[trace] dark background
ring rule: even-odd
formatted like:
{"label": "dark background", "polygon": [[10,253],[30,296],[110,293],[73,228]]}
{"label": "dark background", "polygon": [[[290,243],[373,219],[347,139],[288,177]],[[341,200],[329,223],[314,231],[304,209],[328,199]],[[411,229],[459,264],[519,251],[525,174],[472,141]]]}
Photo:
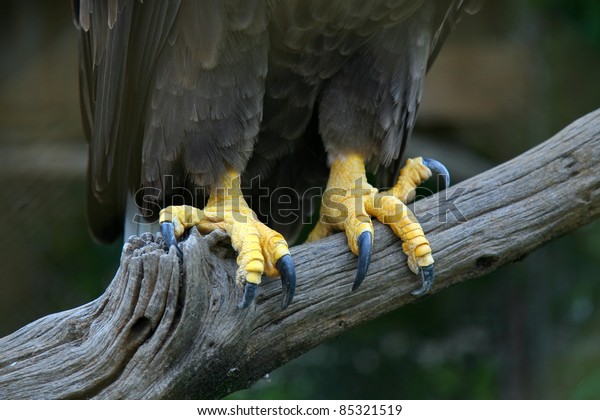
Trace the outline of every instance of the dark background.
{"label": "dark background", "polygon": [[[357,328],[285,365],[251,388],[231,396],[239,398],[398,398],[600,398],[600,224],[596,222],[549,244],[518,263],[454,287]],[[108,247],[94,244],[87,232],[84,212],[86,147],[81,128],[77,90],[77,34],[71,22],[70,2],[0,0],[0,231],[4,240],[0,260],[0,337],[44,315],[78,306],[99,296],[111,280],[118,265],[121,244]],[[600,106],[600,3],[596,0],[489,0],[480,13],[461,21],[428,76],[418,127],[409,154],[427,154],[446,163],[456,182],[505,161],[544,140],[574,120]]]}

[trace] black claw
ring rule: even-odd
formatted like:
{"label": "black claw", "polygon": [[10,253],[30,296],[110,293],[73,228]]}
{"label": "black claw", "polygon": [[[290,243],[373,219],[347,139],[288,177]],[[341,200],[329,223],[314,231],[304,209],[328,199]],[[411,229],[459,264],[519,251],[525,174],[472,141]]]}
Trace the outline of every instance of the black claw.
{"label": "black claw", "polygon": [[167,249],[170,249],[171,246],[175,246],[177,252],[180,257],[183,257],[183,253],[178,244],[175,236],[173,222],[163,222],[161,225],[161,232],[164,239],[167,245]]}
{"label": "black claw", "polygon": [[257,292],[258,286],[257,284],[251,283],[245,283],[244,290],[244,294],[242,298],[242,299],[238,305],[238,308],[243,309],[247,308],[254,300]]}
{"label": "black claw", "polygon": [[411,293],[414,296],[419,297],[424,295],[428,293],[431,289],[433,285],[434,281],[434,265],[433,264],[424,267],[420,267],[420,271],[422,280],[422,285],[420,289],[416,290]]}
{"label": "black claw", "polygon": [[370,231],[366,231],[361,233],[358,239],[358,250],[359,248],[357,273],[352,287],[352,291],[355,291],[362,283],[367,273],[370,262],[372,251],[372,235]]}
{"label": "black claw", "polygon": [[280,258],[276,263],[276,268],[279,270],[281,279],[283,292],[282,305],[282,310],[286,308],[291,302],[293,298],[295,293],[296,283],[296,275],[294,265],[292,260],[291,255],[287,254]]}
{"label": "black claw", "polygon": [[450,185],[450,175],[448,169],[440,162],[433,159],[426,158],[422,158],[422,163],[431,170],[433,171],[443,178],[444,184],[441,189],[447,189]]}

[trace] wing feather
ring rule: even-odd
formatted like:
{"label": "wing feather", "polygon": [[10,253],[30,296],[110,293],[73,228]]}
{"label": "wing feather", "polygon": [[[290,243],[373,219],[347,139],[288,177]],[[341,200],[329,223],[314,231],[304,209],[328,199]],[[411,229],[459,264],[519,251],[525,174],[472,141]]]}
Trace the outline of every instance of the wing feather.
{"label": "wing feather", "polygon": [[[233,109],[227,98],[233,95],[233,87],[241,78],[242,64],[238,62],[235,70],[223,73],[222,79],[214,76],[176,70],[177,66],[169,66],[165,63],[170,59],[188,62],[192,68],[211,69],[228,57],[220,52],[230,26],[241,28],[252,22],[256,13],[254,1],[248,1],[246,6],[218,0],[203,0],[194,2],[138,0],[81,0],[73,2],[74,21],[80,33],[80,96],[84,130],[89,144],[88,207],[90,227],[95,237],[104,241],[112,241],[121,233],[126,197],[145,184],[145,180],[159,178],[158,173],[164,170],[183,173],[196,169],[192,158],[185,168],[169,167],[168,163],[175,165],[185,135],[202,129],[201,120],[221,120],[228,114],[240,114],[238,119],[259,118],[261,111],[255,106],[250,109]],[[260,87],[252,86],[245,90],[248,95],[256,95]],[[213,135],[209,140],[218,143],[222,137]],[[229,128],[221,124],[225,137]],[[229,11],[232,17],[232,25],[228,25]],[[210,157],[215,160],[216,150]],[[223,145],[228,146],[229,136]],[[210,171],[210,164],[203,171]],[[180,126],[187,130],[182,134]]]}

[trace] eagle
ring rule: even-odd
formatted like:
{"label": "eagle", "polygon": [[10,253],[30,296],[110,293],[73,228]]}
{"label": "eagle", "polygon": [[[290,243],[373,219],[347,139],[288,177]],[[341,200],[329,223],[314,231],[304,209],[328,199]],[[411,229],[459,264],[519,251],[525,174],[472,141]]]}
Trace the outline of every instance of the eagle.
{"label": "eagle", "polygon": [[[167,246],[182,254],[178,245],[186,230],[195,225],[203,234],[220,228],[227,233],[237,254],[237,282],[244,290],[239,306],[244,308],[253,303],[262,275],[282,278],[282,308],[289,306],[295,291],[296,275],[288,244],[316,214],[313,197],[322,197],[317,222],[308,236],[310,242],[344,230],[350,251],[358,256],[355,290],[367,274],[374,239],[372,217],[389,226],[402,242],[409,268],[422,277],[422,286],[412,294],[427,294],[434,280],[432,249],[419,223],[405,204],[414,198],[414,188],[437,171],[449,184],[449,176],[443,165],[429,158],[408,159],[401,169],[402,155],[415,123],[426,73],[451,29],[465,12],[475,13],[482,0],[73,0],[73,12],[80,45],[80,100],[84,131],[89,147],[87,183],[87,217],[91,233],[100,242],[112,242],[123,234],[138,233],[144,221],[158,223]],[[373,184],[392,187],[383,191],[368,183],[367,172],[375,174]]]}

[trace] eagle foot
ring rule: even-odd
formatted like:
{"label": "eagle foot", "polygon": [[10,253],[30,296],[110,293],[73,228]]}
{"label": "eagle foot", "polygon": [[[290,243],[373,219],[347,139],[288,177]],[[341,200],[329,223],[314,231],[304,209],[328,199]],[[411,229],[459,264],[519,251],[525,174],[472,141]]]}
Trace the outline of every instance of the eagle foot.
{"label": "eagle foot", "polygon": [[175,246],[181,256],[182,252],[177,243],[177,238],[181,236],[186,229],[196,226],[200,232],[205,234],[217,229],[222,229],[230,236],[232,247],[238,252],[236,279],[237,284],[244,289],[243,296],[238,307],[247,308],[254,300],[263,273],[270,277],[280,277],[283,291],[282,310],[291,303],[295,292],[296,276],[294,267],[287,243],[281,234],[269,228],[259,221],[244,200],[239,187],[239,178],[229,174],[224,183],[226,188],[214,190],[204,210],[189,206],[170,206],[160,211],[161,230],[168,246]]}
{"label": "eagle foot", "polygon": [[402,248],[408,259],[408,267],[416,274],[421,274],[422,286],[412,294],[416,296],[424,295],[431,289],[434,279],[434,262],[430,246],[418,221],[405,204],[414,199],[415,188],[433,175],[431,169],[443,176],[445,186],[449,186],[449,174],[445,167],[437,161],[419,158],[409,159],[401,171],[395,186],[389,190],[380,192],[369,184],[366,179],[364,160],[361,156],[353,154],[338,157],[333,161],[329,181],[323,197],[319,221],[308,237],[310,242],[327,236],[335,231],[343,230],[346,234],[349,247],[354,254],[358,256],[358,267],[352,290],[357,290],[366,276],[371,256],[374,234],[371,216],[375,217],[381,222],[389,226],[402,241]]}

